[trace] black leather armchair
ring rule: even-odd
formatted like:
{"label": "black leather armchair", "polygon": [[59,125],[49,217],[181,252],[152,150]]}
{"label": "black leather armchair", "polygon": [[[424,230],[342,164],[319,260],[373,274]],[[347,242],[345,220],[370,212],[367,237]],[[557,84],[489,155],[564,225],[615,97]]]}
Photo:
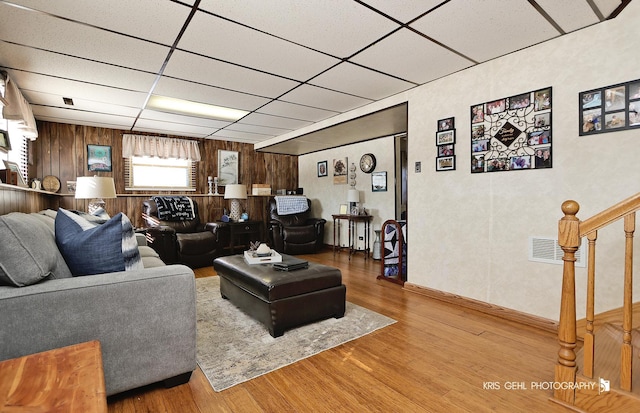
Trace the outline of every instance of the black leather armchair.
{"label": "black leather armchair", "polygon": [[143,218],[146,224],[147,236],[149,244],[166,264],[181,263],[193,268],[197,268],[212,265],[213,259],[223,255],[223,249],[225,245],[225,241],[221,239],[218,224],[214,223],[201,223],[199,218],[197,202],[193,202],[195,218],[190,220],[159,220],[158,215],[158,209],[156,203],[153,199],[143,200]]}
{"label": "black leather armchair", "polygon": [[287,215],[279,215],[275,198],[270,198],[268,208],[268,214],[270,218],[269,227],[268,231],[273,248],[280,253],[293,254],[291,255],[300,254],[314,253],[320,250],[323,246],[325,219],[319,218],[313,218],[311,215],[311,201],[307,199],[309,208],[305,212]]}

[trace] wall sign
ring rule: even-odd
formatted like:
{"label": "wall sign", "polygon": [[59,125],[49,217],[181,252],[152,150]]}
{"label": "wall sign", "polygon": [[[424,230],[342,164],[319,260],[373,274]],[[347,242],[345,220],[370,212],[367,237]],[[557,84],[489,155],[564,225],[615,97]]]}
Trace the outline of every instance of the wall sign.
{"label": "wall sign", "polygon": [[471,106],[471,172],[476,173],[531,169],[552,168],[551,124],[552,87],[546,88]]}
{"label": "wall sign", "polygon": [[605,87],[579,93],[580,117],[580,127],[579,136],[625,130],[640,127],[640,79],[629,82]]}

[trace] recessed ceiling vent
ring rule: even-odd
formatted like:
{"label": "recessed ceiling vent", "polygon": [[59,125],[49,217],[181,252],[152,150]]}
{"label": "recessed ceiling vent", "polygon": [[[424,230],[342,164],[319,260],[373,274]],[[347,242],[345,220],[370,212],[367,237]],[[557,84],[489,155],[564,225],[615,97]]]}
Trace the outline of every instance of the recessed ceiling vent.
{"label": "recessed ceiling vent", "polygon": [[[529,260],[531,261],[562,265],[563,263],[562,256],[563,258],[564,253],[558,243],[558,240],[554,238],[538,237],[529,237]],[[586,267],[586,242],[582,242],[580,247],[575,254],[576,259],[575,266],[580,267]]]}
{"label": "recessed ceiling vent", "polygon": [[74,104],[73,100],[72,99],[72,98],[63,97],[64,104],[67,105],[73,106]]}

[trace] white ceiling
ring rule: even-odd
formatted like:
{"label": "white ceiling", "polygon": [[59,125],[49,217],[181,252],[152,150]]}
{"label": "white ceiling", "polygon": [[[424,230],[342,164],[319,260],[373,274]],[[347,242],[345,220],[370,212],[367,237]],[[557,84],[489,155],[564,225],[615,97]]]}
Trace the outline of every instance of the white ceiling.
{"label": "white ceiling", "polygon": [[[0,68],[6,70],[32,105],[36,119],[160,134],[257,143],[288,133],[480,63],[603,21],[618,14],[628,1],[614,0],[283,0],[135,0],[78,1],[74,0],[0,0]],[[144,107],[151,94],[178,98],[249,111],[248,115],[235,123],[159,112]],[[342,129],[363,139],[406,131],[406,107],[382,112],[380,121],[359,122],[356,134],[352,125]],[[343,135],[319,131],[321,139],[302,137],[298,141],[262,148],[272,152],[300,154],[349,143]],[[74,106],[64,105],[63,97],[73,98]]]}

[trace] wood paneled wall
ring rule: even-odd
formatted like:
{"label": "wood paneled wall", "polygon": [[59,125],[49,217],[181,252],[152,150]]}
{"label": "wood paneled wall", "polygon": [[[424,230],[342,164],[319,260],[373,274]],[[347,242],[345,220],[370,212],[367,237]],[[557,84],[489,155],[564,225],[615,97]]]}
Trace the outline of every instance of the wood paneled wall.
{"label": "wood paneled wall", "polygon": [[[23,195],[15,195],[14,191],[0,191],[0,210],[4,213],[14,211],[33,212],[46,207],[86,210],[87,200],[77,200],[71,195],[67,195],[66,181],[75,181],[77,177],[97,174],[87,170],[87,144],[108,145],[112,147],[112,172],[97,172],[98,176],[113,176],[119,197],[107,200],[107,211],[112,215],[121,211],[130,217],[135,226],[143,226],[141,218],[142,202],[145,198],[159,193],[140,191],[125,191],[124,170],[124,160],[122,156],[122,135],[128,131],[103,128],[38,121],[39,138],[31,143],[29,165],[29,179],[52,175],[58,177],[61,183],[60,196],[55,196],[55,200],[49,200],[51,196],[41,195],[43,200],[35,201],[31,198],[38,198],[37,192],[22,191]],[[197,163],[197,193],[187,193],[198,202],[202,221],[214,221],[220,218],[225,207],[229,210],[229,201],[224,200],[222,196],[208,196],[207,176],[217,176],[217,153],[218,149],[238,151],[240,156],[239,171],[241,183],[245,184],[250,188],[253,183],[270,184],[274,193],[276,189],[294,189],[298,187],[298,157],[294,156],[255,152],[252,144],[206,139],[193,139],[200,142],[202,161]],[[250,197],[243,203],[252,220],[266,220],[267,197]],[[165,190],[162,194],[172,194]],[[222,194],[224,188],[219,188]]]}

